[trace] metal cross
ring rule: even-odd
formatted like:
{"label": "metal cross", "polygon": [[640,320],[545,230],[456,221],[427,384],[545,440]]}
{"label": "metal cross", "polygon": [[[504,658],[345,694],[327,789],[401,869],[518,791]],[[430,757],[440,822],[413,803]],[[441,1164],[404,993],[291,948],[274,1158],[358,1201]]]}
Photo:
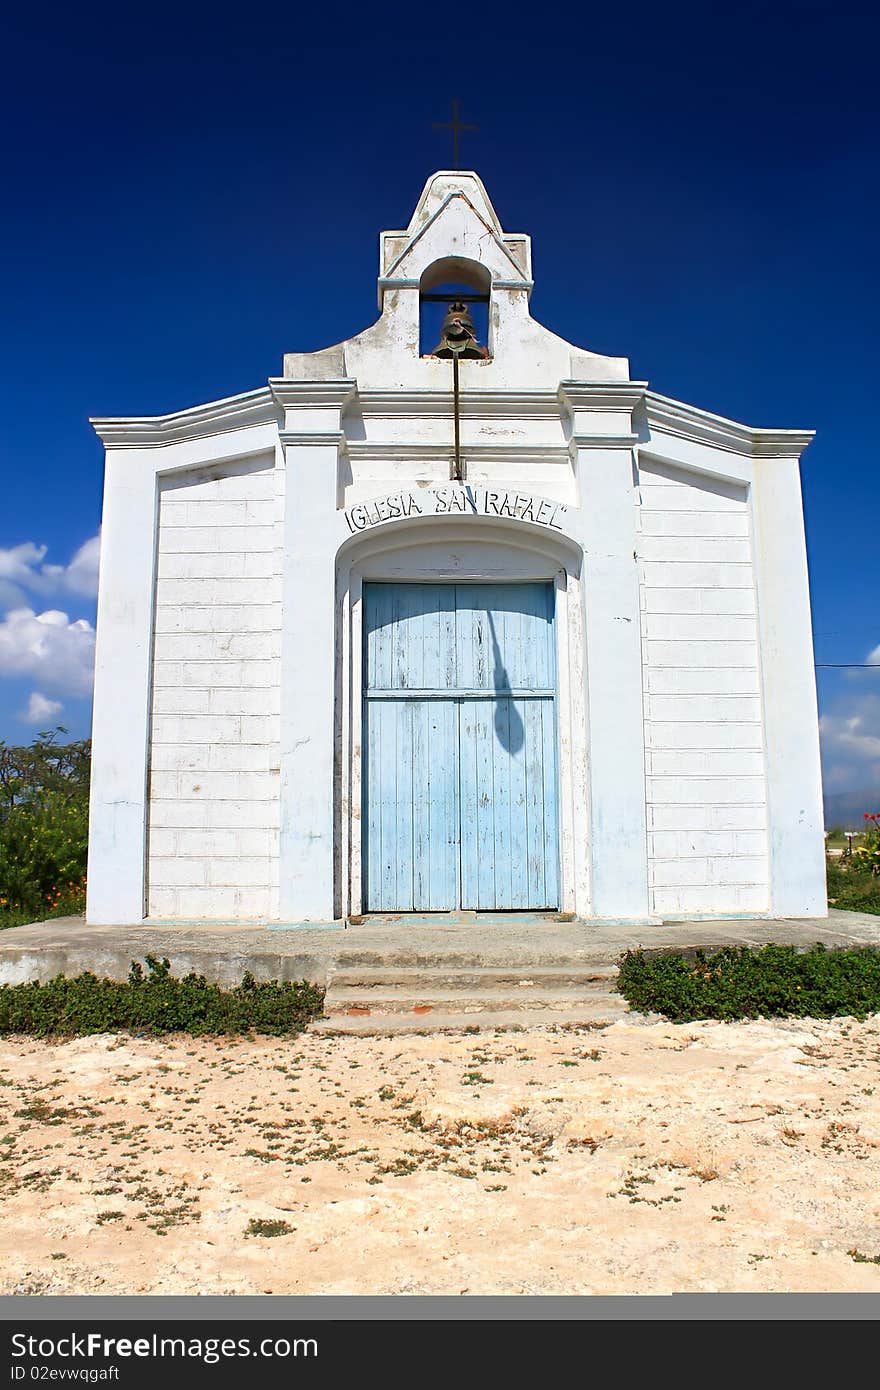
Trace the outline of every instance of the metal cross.
{"label": "metal cross", "polygon": [[455,170],[459,170],[459,135],[461,131],[477,132],[479,127],[461,122],[459,115],[459,99],[452,99],[452,121],[447,123],[432,123],[432,129],[451,130],[453,134],[453,157]]}

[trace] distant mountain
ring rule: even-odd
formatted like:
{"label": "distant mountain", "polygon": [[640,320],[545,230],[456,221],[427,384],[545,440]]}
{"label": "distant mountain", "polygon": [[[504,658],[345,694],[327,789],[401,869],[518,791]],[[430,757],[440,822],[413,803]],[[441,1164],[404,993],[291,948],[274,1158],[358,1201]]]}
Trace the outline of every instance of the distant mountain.
{"label": "distant mountain", "polygon": [[880,811],[880,787],[875,789],[827,795],[824,798],[825,829],[829,830],[836,827],[846,830],[863,830],[864,813]]}

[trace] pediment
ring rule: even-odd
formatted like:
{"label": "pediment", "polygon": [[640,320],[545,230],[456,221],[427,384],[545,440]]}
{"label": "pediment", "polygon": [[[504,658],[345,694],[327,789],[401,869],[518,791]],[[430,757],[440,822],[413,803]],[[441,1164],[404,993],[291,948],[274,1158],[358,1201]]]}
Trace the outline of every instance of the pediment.
{"label": "pediment", "polygon": [[386,276],[387,280],[418,280],[428,266],[441,259],[457,257],[478,262],[490,272],[493,280],[524,282],[523,271],[495,231],[478,212],[463,193],[454,191],[410,241],[389,269]]}
{"label": "pediment", "polygon": [[515,282],[525,288],[531,289],[530,243],[527,236],[505,234],[482,184],[476,174],[440,172],[428,180],[407,230],[382,233],[381,250],[382,281],[401,282],[417,281],[427,266],[440,259],[459,256],[476,261],[488,269],[494,281]]}
{"label": "pediment", "polygon": [[503,236],[503,229],[483,183],[477,174],[471,171],[439,171],[428,179],[416,205],[407,230],[410,237],[414,236],[437,212],[448,200],[450,194],[461,193],[484,221],[499,237]]}

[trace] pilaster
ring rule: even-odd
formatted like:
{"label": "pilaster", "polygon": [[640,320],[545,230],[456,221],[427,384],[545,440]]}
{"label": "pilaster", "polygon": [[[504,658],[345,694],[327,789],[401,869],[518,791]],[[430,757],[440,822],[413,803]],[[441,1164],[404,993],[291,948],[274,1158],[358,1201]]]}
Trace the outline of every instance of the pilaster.
{"label": "pilaster", "polygon": [[280,778],[280,921],[320,924],[334,920],[337,909],[334,886],[334,684],[336,655],[335,546],[339,451],[343,442],[342,413],[357,389],[354,380],[312,382],[273,380],[270,384],[275,399],[285,413],[279,436],[286,463],[282,600]]}
{"label": "pilaster", "polygon": [[142,922],[145,914],[145,874],[153,606],[157,508],[155,470],[137,450],[114,450],[106,456],[93,716],[95,732],[91,777],[87,918],[90,925]]}
{"label": "pilaster", "polygon": [[586,658],[584,674],[588,732],[588,772],[590,803],[591,912],[597,918],[644,920],[649,914],[645,793],[645,769],[639,593],[636,547],[633,410],[644,398],[644,383],[583,383],[561,382],[560,401],[570,416],[572,458],[577,480],[580,508],[570,519],[583,550],[582,585]]}
{"label": "pilaster", "polygon": [[817,703],[808,577],[798,457],[763,459],[756,464],[752,495],[755,575],[760,639],[767,792],[770,871],[770,912],[775,917],[825,916],[827,912],[824,828]]}

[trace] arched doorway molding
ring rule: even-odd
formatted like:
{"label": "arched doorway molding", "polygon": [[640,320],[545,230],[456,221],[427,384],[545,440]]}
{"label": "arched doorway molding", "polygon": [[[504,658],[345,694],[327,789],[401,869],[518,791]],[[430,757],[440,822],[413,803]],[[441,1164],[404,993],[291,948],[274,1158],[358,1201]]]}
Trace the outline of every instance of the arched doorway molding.
{"label": "arched doorway molding", "polygon": [[588,743],[581,549],[573,538],[538,525],[482,516],[455,519],[425,515],[415,520],[390,522],[344,541],[337,551],[336,612],[335,789],[335,877],[339,917],[360,916],[363,910],[364,828],[362,814],[363,778],[363,585],[370,582],[441,583],[549,581],[554,585],[557,674],[557,752],[558,756],[560,911],[583,917],[590,916],[590,892]]}

